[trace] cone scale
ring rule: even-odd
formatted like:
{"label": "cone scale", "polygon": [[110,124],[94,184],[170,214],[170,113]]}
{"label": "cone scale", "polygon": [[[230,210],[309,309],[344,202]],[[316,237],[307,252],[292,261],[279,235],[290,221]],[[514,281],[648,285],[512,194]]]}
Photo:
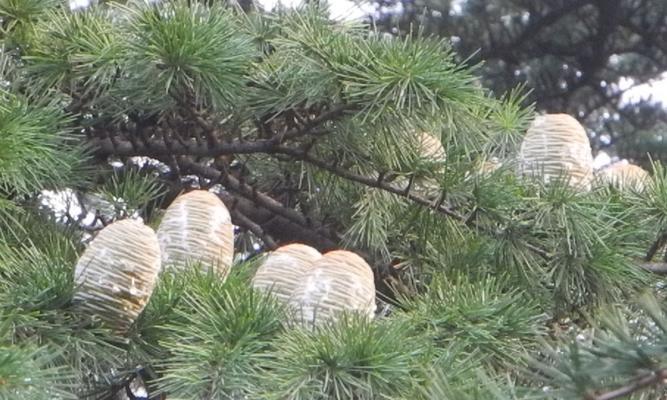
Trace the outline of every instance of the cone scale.
{"label": "cone scale", "polygon": [[593,161],[590,142],[582,125],[574,118],[566,114],[546,114],[536,118],[528,130],[522,143],[519,156],[520,172],[525,176],[539,176],[546,183],[562,177],[568,179],[570,186],[580,189],[589,190],[593,171]]}
{"label": "cone scale", "polygon": [[101,230],[81,256],[75,268],[75,281],[76,289],[73,300],[80,311],[98,316],[102,321],[114,330],[126,331],[142,311],[152,294],[160,268],[160,250],[156,234],[151,228],[136,220],[122,220],[113,223]]}
{"label": "cone scale", "polygon": [[283,246],[270,253],[258,269],[252,281],[253,288],[263,291],[269,291],[284,304],[288,304],[289,299],[293,294],[300,281],[304,279],[312,268],[314,262],[322,257],[321,253],[315,249],[309,246],[295,243]]}
{"label": "cone scale", "polygon": [[603,169],[597,173],[598,177],[603,183],[611,184],[622,190],[631,189],[638,191],[643,191],[650,176],[648,172],[639,166],[631,164],[616,164]]}
{"label": "cone scale", "polygon": [[223,278],[227,276],[233,260],[234,242],[234,233],[230,215],[227,209],[220,199],[213,193],[203,190],[195,190],[176,198],[168,208],[158,228],[157,233],[162,255],[162,263],[165,268],[183,269],[195,263],[200,263],[205,270],[211,265]]}
{"label": "cone scale", "polygon": [[419,153],[422,157],[427,159],[432,162],[443,162],[446,158],[446,153],[444,148],[440,140],[434,136],[428,133],[422,132],[419,136]]}
{"label": "cone scale", "polygon": [[[442,164],[446,159],[446,153],[444,147],[439,139],[429,133],[423,132],[418,135],[418,153],[420,157],[434,164]],[[414,183],[413,190],[416,194],[430,198],[436,198],[440,193],[440,186],[436,180],[430,177],[428,178],[417,179]],[[401,187],[405,187],[407,183],[406,179],[401,179]],[[440,168],[435,172],[440,173],[442,172],[442,168]]]}
{"label": "cone scale", "polygon": [[354,311],[372,318],[376,309],[375,298],[375,288],[373,274],[369,265],[359,256],[351,252],[343,250],[336,250],[327,253],[313,263],[312,268],[296,288],[294,294],[291,298],[290,303],[296,313],[296,319],[308,326],[314,326],[327,321],[335,320],[339,312],[346,311]]}

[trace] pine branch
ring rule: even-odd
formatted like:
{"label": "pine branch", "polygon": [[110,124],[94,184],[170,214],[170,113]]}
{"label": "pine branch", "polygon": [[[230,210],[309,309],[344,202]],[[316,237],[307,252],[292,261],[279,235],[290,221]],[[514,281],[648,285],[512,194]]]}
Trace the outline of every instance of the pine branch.
{"label": "pine branch", "polygon": [[644,261],[648,262],[652,261],[653,258],[657,252],[658,251],[664,246],[666,241],[667,241],[667,233],[663,232],[659,236],[654,242],[649,249],[645,257]]}
{"label": "pine branch", "polygon": [[667,369],[663,368],[642,377],[620,388],[611,391],[596,395],[590,395],[586,397],[586,400],[611,400],[620,398],[634,393],[646,388],[665,384],[667,380]]}
{"label": "pine branch", "polygon": [[[202,143],[194,139],[175,141],[155,137],[141,141],[119,138],[117,134],[106,132],[104,137],[91,139],[87,142],[94,150],[96,155],[101,156],[111,155],[121,157],[144,156],[154,157],[186,155],[204,157],[216,157],[221,155],[236,154],[270,153],[275,146],[285,141],[311,134],[315,134],[314,129],[340,116],[351,108],[343,103],[331,106],[328,110],[298,126],[283,133],[274,133],[270,139],[260,139],[253,141],[234,140],[230,141],[217,141],[221,137],[228,136],[200,115],[192,116],[194,122],[201,127],[209,138],[215,138],[206,143]],[[147,132],[137,132],[139,136]]]}
{"label": "pine branch", "polygon": [[[479,226],[475,226],[473,221],[469,219],[455,210],[442,204],[442,199],[432,200],[411,192],[411,181],[409,181],[405,188],[399,188],[387,182],[382,179],[384,175],[380,173],[379,178],[374,178],[354,173],[336,165],[317,158],[310,155],[308,151],[290,148],[283,146],[277,146],[274,152],[288,155],[298,160],[305,161],[326,171],[347,180],[363,184],[369,187],[374,187],[410,200],[415,203],[438,212],[464,224],[480,228],[484,228]],[[526,247],[543,258],[547,260],[550,256],[548,251],[539,247],[526,243]],[[487,229],[482,229],[494,235],[498,232],[491,232]]]}
{"label": "pine branch", "polygon": [[383,175],[381,173],[380,178],[375,178],[354,173],[338,166],[334,163],[324,161],[309,154],[308,149],[304,150],[291,148],[284,146],[276,146],[273,150],[274,153],[285,154],[297,160],[304,161],[330,173],[350,181],[360,183],[366,186],[380,189],[408,199],[418,204],[434,210],[451,217],[459,221],[465,221],[466,218],[452,209],[410,191],[410,185],[409,181],[406,188],[400,188],[392,185],[382,179]]}
{"label": "pine branch", "polygon": [[275,145],[274,139],[262,139],[254,141],[244,141],[236,140],[212,144],[200,143],[193,139],[177,142],[158,138],[149,139],[145,142],[133,142],[129,140],[120,139],[116,136],[111,136],[104,138],[97,138],[89,140],[89,145],[94,149],[97,156],[107,156],[111,155],[121,157],[145,156],[157,158],[168,156],[181,156],[185,155],[203,157],[215,157],[221,155],[263,153],[270,152]]}
{"label": "pine branch", "polygon": [[228,189],[236,193],[271,212],[309,231],[311,231],[322,237],[329,238],[336,237],[335,233],[330,231],[323,226],[314,221],[295,210],[285,207],[277,201],[264,193],[228,174],[222,172],[214,168],[205,166],[182,157],[178,162],[182,170],[188,171],[223,184]]}
{"label": "pine branch", "polygon": [[306,228],[286,218],[276,214],[260,206],[251,200],[247,199],[240,195],[229,192],[224,192],[219,195],[227,207],[236,209],[253,222],[261,227],[265,234],[270,236],[279,243],[298,241],[316,248],[321,251],[329,250],[338,247],[338,236],[328,236],[314,228]]}
{"label": "pine branch", "polygon": [[[273,238],[267,233],[266,233],[262,227],[247,216],[237,207],[238,199],[232,197],[221,193],[220,197],[223,198],[223,202],[227,205],[235,224],[240,226],[250,231],[263,241],[266,247],[271,250],[275,250],[278,246]],[[229,203],[233,204],[229,208]]]}
{"label": "pine branch", "polygon": [[[276,134],[270,139],[261,139],[245,142],[237,140],[229,142],[221,142],[211,145],[200,143],[193,139],[185,143],[178,143],[155,139],[139,144],[126,140],[95,139],[90,143],[97,148],[97,154],[121,156],[153,156],[162,157],[172,155],[182,155],[206,157],[214,157],[230,154],[283,154],[295,160],[304,161],[341,178],[385,191],[407,199],[417,204],[434,210],[463,223],[473,224],[465,216],[442,204],[442,199],[436,200],[429,199],[412,192],[410,181],[405,188],[397,187],[382,179],[383,174],[378,178],[361,175],[311,155],[307,149],[298,149],[279,144],[286,138],[292,138],[307,134],[317,124],[322,123],[345,111],[345,107],[341,105],[331,109],[325,118],[314,119],[304,127],[290,131],[280,137]],[[222,182],[233,190],[254,201],[257,194],[254,189],[232,177],[224,178],[224,174],[215,169],[184,160],[180,164],[186,169],[190,169],[195,173]],[[259,196],[259,202],[264,207],[304,227],[310,227],[313,221],[306,221],[301,214],[285,208],[269,196]],[[528,248],[545,259],[549,257],[548,251],[527,243]]]}
{"label": "pine branch", "polygon": [[667,275],[667,262],[646,262],[644,263],[638,263],[639,267],[649,272],[660,275]]}

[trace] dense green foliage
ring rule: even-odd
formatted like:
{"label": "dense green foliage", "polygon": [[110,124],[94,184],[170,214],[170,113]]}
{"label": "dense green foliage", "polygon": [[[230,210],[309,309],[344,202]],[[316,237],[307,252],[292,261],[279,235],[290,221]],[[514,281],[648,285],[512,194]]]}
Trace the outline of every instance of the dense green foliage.
{"label": "dense green foliage", "polygon": [[647,166],[650,162],[648,154],[655,160],[667,160],[664,141],[667,130],[667,114],[662,103],[647,99],[627,101],[626,91],[650,81],[665,79],[667,70],[667,51],[663,44],[667,39],[667,3],[661,0],[615,0],[593,1],[569,0],[408,0],[360,0],[356,3],[375,6],[375,12],[370,17],[380,30],[402,35],[420,31],[451,39],[460,58],[484,63],[479,72],[484,86],[499,93],[525,82],[531,89],[530,97],[538,111],[568,112],[588,127],[594,149],[604,151],[613,156],[627,157]]}
{"label": "dense green foliage", "polygon": [[[362,24],[330,22],[324,7],[313,5],[290,11],[248,14],[235,5],[186,1],[100,5],[74,14],[57,1],[0,0],[2,44],[0,84],[0,399],[108,398],[124,391],[126,382],[140,375],[153,399],[162,394],[175,399],[437,399],[564,398],[609,399],[625,390],[638,398],[655,398],[667,373],[664,342],[667,316],[659,277],[665,263],[649,262],[664,256],[667,224],[667,170],[653,163],[651,178],[642,192],[597,184],[588,192],[575,191],[565,179],[546,184],[516,175],[516,149],[535,114],[522,86],[497,96],[479,83],[479,68],[460,62],[448,41],[419,36],[388,37]],[[237,227],[234,272],[224,281],[197,268],[179,273],[163,271],[147,306],[130,331],[123,335],[72,305],[74,267],[85,246],[102,227],[121,218],[141,218],[152,227],[158,224],[163,210],[180,191],[192,188],[212,189],[226,204]],[[264,252],[297,240],[324,251],[346,247],[362,255],[373,267],[381,312],[370,322],[352,313],[314,330],[291,324],[272,296],[255,292],[248,283]],[[418,132],[427,132],[443,143],[445,158],[433,159],[418,151]],[[494,156],[504,163],[498,170],[481,172],[481,164]],[[44,205],[51,190],[66,196],[54,208]]]}

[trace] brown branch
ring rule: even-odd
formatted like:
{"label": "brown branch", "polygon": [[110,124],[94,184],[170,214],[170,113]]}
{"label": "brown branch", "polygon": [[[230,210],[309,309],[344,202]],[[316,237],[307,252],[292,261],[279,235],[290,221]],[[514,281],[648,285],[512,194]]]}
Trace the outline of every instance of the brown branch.
{"label": "brown branch", "polygon": [[[115,155],[129,155],[168,156],[183,155],[215,157],[223,154],[244,153],[282,154],[297,160],[309,163],[344,179],[386,191],[410,200],[415,203],[448,216],[466,224],[466,217],[444,205],[442,201],[434,201],[411,192],[412,179],[405,188],[395,186],[384,180],[382,174],[377,178],[361,175],[310,155],[308,149],[297,149],[281,145],[275,136],[271,139],[262,139],[251,142],[237,141],[212,145],[202,144],[192,141],[184,144],[150,141],[138,148],[128,141],[112,143],[102,140],[97,143],[98,148]],[[181,156],[177,164],[183,169],[222,183],[229,189],[256,203],[266,209],[302,227],[314,230],[330,238],[336,235],[331,232],[322,232],[322,228],[297,211],[286,207],[274,199],[237,179],[216,169],[193,162]],[[302,129],[307,130],[316,125],[343,112],[345,108],[341,106],[313,120]],[[549,258],[548,251],[528,244],[529,249],[544,258]],[[258,225],[252,228],[259,233]],[[281,136],[281,140],[291,133]],[[472,220],[467,225],[473,225]]]}
{"label": "brown branch", "polygon": [[278,246],[271,236],[266,233],[260,225],[254,222],[249,218],[239,211],[233,208],[230,212],[234,221],[236,225],[240,226],[250,231],[262,241],[268,249],[275,250]]}
{"label": "brown branch", "polygon": [[245,215],[244,211],[239,207],[240,199],[226,192],[218,193],[218,194],[230,213],[234,224],[251,232],[261,240],[265,245],[265,246],[271,250],[275,250],[278,246],[275,241],[259,224],[252,220],[249,216]]}
{"label": "brown branch", "polygon": [[[234,140],[230,141],[210,141],[206,143],[202,143],[194,139],[172,141],[165,137],[161,139],[155,138],[142,141],[134,141],[126,139],[120,139],[118,135],[105,132],[104,137],[91,139],[88,143],[94,150],[95,154],[99,156],[112,155],[121,157],[142,156],[155,157],[189,155],[203,157],[214,157],[222,155],[235,154],[270,153],[272,148],[286,140],[293,139],[310,134],[316,135],[321,133],[312,131],[319,126],[341,115],[348,110],[349,106],[339,104],[332,107],[327,111],[308,121],[302,126],[291,129],[281,134],[275,134],[269,139],[262,139],[251,141]],[[207,134],[217,136],[218,129],[199,115],[193,117],[195,121]]]}
{"label": "brown branch", "polygon": [[658,237],[653,243],[648,250],[646,255],[644,259],[644,261],[649,262],[653,259],[658,250],[664,246],[666,241],[667,241],[667,232],[662,232]]}
{"label": "brown branch", "polygon": [[174,155],[175,156],[187,155],[203,157],[215,157],[220,155],[235,154],[243,154],[269,152],[275,144],[271,139],[244,142],[236,140],[229,142],[219,142],[214,145],[203,143],[199,143],[194,139],[188,140],[181,143],[173,142],[166,139],[162,140],[158,139],[149,139],[145,142],[137,142],[134,144],[128,140],[113,139],[109,138],[97,138],[89,141],[89,145],[93,148],[95,153],[102,156],[111,155],[122,157],[145,156],[157,158]]}
{"label": "brown branch", "polygon": [[589,400],[611,400],[620,398],[631,394],[645,388],[664,384],[667,379],[667,369],[663,368],[642,377],[620,388],[611,391],[596,395],[590,395],[586,397]]}
{"label": "brown branch", "polygon": [[[226,143],[221,142],[213,146],[197,143],[194,139],[185,144],[171,143],[167,146],[167,141],[151,140],[144,144],[135,146],[129,141],[117,141],[113,144],[110,139],[94,139],[91,143],[96,149],[98,153],[112,154],[118,156],[145,156],[158,158],[168,156],[181,156],[185,155],[201,157],[215,157],[228,154],[251,154],[255,153],[276,154],[283,154],[295,159],[307,162],[345,179],[387,191],[409,199],[419,204],[436,210],[464,222],[465,217],[442,205],[435,204],[430,200],[400,188],[393,186],[382,180],[360,175],[328,163],[312,156],[302,150],[279,145],[272,139],[258,140],[250,142],[235,141]],[[217,179],[223,179],[225,184],[231,186],[232,190],[243,192],[244,195],[252,197],[256,195],[250,186],[241,184],[237,179],[223,174],[218,170],[182,159],[179,163],[182,167],[186,166],[193,171]],[[260,194],[260,199],[268,209],[273,209],[280,213],[286,210],[280,204],[268,196],[264,198]],[[302,218],[295,215],[285,216],[289,218]],[[300,220],[299,224],[307,224],[305,220]]]}
{"label": "brown branch", "polygon": [[[351,110],[350,106],[343,104],[339,104],[333,106],[328,110],[313,119],[306,122],[302,127],[289,131],[280,137],[281,140],[292,139],[299,136],[303,136],[303,132],[308,133],[314,128],[319,126],[324,123],[342,115],[347,111]],[[274,137],[275,140],[278,137]]]}
{"label": "brown branch", "polygon": [[[310,155],[308,151],[280,145],[270,139],[251,142],[221,143],[215,146],[203,146],[194,142],[189,146],[179,148],[177,144],[173,144],[168,148],[163,148],[161,143],[150,143],[158,146],[148,153],[185,154],[195,156],[208,156],[213,157],[224,154],[239,153],[251,153],[282,154],[297,160],[304,161],[318,167],[344,179],[386,191],[410,200],[415,203],[441,213],[466,224],[466,217],[447,207],[440,201],[434,201],[411,192],[412,181],[404,188],[394,186],[383,179],[383,174],[376,178],[358,174]],[[201,165],[182,157],[177,164],[183,169],[222,183],[231,190],[296,224],[310,229],[321,230],[312,221],[296,211],[285,207],[269,196],[257,191],[252,187],[227,174],[225,174],[214,168]],[[527,244],[529,249],[544,258],[549,258],[548,252],[538,247]],[[332,237],[332,233],[328,232],[323,236]]]}
{"label": "brown branch", "polygon": [[335,239],[337,235],[320,224],[313,221],[296,210],[286,207],[271,197],[257,190],[253,187],[240,181],[236,178],[228,174],[226,174],[214,168],[205,166],[184,158],[181,158],[178,162],[181,168],[197,175],[203,176],[214,181],[219,182],[227,189],[236,193],[289,222],[315,234],[320,237],[327,238],[324,243],[331,244],[339,241]]}
{"label": "brown branch", "polygon": [[644,263],[638,263],[639,267],[649,272],[660,275],[667,275],[667,262],[646,262]]}
{"label": "brown branch", "polygon": [[285,146],[275,146],[274,153],[284,154],[298,160],[304,161],[320,168],[344,179],[363,184],[369,187],[377,188],[397,195],[408,199],[418,204],[432,209],[461,221],[465,221],[466,217],[443,205],[439,205],[428,199],[408,191],[404,188],[393,186],[385,181],[375,178],[358,174],[332,164],[318,158],[312,156],[306,151],[299,149],[290,148]]}

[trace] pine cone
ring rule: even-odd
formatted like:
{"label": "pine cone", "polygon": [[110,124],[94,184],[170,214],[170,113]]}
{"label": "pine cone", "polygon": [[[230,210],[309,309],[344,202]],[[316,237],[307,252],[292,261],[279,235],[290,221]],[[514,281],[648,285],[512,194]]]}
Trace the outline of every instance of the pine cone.
{"label": "pine cone", "polygon": [[213,266],[223,279],[227,276],[233,261],[234,247],[234,237],[233,226],[229,212],[217,195],[204,190],[196,190],[177,197],[167,209],[157,231],[157,235],[162,253],[162,266],[182,269],[193,263],[201,262],[203,267]]}
{"label": "pine cone", "polygon": [[283,246],[270,253],[258,269],[252,281],[253,287],[263,291],[269,291],[279,300],[284,304],[288,304],[289,299],[293,294],[300,281],[302,281],[311,269],[315,261],[322,257],[321,253],[315,249],[309,246],[295,243]]}
{"label": "pine cone", "polygon": [[115,222],[102,229],[84,252],[78,261],[75,270],[75,282],[77,286],[73,301],[82,312],[88,312],[98,316],[107,324],[118,331],[125,332],[143,310],[153,291],[160,268],[160,250],[156,234],[152,229],[139,221],[126,219]]}
{"label": "pine cone", "polygon": [[624,164],[618,163],[601,170],[597,173],[597,176],[602,183],[612,184],[622,190],[632,189],[640,192],[644,190],[646,183],[650,178],[650,176],[648,172],[640,167],[632,164]]}
{"label": "pine cone", "polygon": [[547,114],[536,118],[528,130],[521,146],[519,158],[521,174],[529,176],[541,176],[545,183],[560,177],[569,178],[570,186],[589,191],[593,170],[593,160],[590,142],[582,125],[574,118],[566,114]]}
{"label": "pine cone", "polygon": [[315,261],[311,269],[297,287],[290,301],[291,306],[296,310],[296,319],[311,326],[337,318],[336,314],[342,311],[355,311],[372,318],[376,309],[374,277],[370,266],[360,257],[352,252],[341,250],[336,250],[327,253]]}

